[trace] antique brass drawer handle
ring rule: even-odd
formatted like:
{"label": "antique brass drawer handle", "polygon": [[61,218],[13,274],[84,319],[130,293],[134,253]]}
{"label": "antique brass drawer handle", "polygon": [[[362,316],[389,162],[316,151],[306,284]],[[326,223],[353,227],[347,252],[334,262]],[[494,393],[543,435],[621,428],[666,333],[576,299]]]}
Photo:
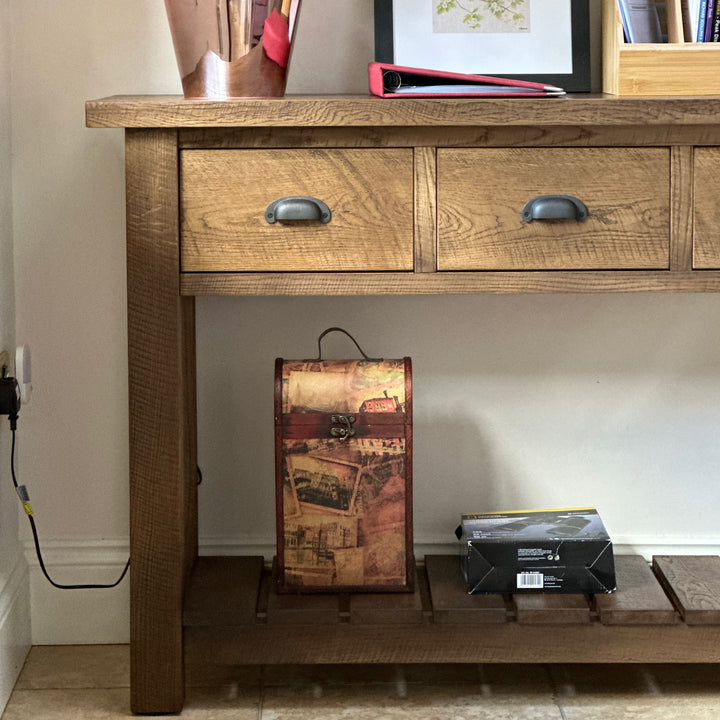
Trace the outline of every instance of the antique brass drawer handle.
{"label": "antique brass drawer handle", "polygon": [[535,197],[527,202],[523,208],[522,213],[523,220],[528,223],[534,220],[547,220],[574,219],[581,223],[587,219],[589,212],[585,204],[576,197],[565,195],[544,195]]}
{"label": "antique brass drawer handle", "polygon": [[276,200],[270,203],[265,212],[265,217],[268,223],[295,221],[318,221],[323,224],[329,223],[332,215],[328,206],[322,201],[316,198],[308,196],[288,196]]}

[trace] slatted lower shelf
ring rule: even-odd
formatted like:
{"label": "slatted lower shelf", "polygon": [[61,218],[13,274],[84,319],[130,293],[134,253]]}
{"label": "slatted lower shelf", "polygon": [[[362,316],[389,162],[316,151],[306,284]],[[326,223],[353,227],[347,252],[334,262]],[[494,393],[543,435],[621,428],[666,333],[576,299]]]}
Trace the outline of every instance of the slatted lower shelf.
{"label": "slatted lower shelf", "polygon": [[431,555],[418,570],[415,593],[387,593],[280,595],[274,591],[271,576],[261,557],[207,557],[198,559],[186,596],[184,615],[186,653],[192,659],[209,658],[220,664],[431,662],[720,662],[720,556],[656,556],[651,567],[641,556],[616,556],[617,593],[593,596],[548,594],[467,595],[456,556]]}

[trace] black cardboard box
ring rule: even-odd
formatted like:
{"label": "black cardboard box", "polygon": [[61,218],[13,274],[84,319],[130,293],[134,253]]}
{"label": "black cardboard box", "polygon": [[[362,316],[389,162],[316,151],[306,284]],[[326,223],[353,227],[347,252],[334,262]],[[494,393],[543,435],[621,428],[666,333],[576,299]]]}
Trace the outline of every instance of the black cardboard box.
{"label": "black cardboard box", "polygon": [[461,544],[461,561],[469,593],[538,591],[560,593],[606,593],[615,591],[615,575],[612,543],[597,510],[593,508],[561,509],[487,513],[463,515],[457,534]]}

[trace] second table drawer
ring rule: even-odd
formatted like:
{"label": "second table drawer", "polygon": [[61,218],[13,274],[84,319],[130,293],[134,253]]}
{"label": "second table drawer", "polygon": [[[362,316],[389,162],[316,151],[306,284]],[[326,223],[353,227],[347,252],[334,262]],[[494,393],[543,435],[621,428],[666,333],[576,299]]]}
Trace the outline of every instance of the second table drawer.
{"label": "second table drawer", "polygon": [[[410,271],[413,267],[413,157],[410,149],[285,149],[281,150],[186,150],[181,153],[181,269],[188,272],[359,271]],[[331,211],[330,223],[304,219],[269,223],[265,216],[268,206],[278,198],[308,196],[323,201]]]}
{"label": "second table drawer", "polygon": [[[664,269],[669,266],[670,228],[670,161],[668,148],[504,148],[500,149],[438,149],[438,270]],[[545,220],[523,221],[522,210],[527,201],[541,195],[562,195],[576,197],[586,205],[589,212],[588,220]]]}

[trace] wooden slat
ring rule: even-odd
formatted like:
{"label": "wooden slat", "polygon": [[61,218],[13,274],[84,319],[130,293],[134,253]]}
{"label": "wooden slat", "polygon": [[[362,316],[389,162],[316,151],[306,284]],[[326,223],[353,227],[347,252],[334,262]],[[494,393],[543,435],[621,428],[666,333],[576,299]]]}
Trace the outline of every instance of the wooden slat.
{"label": "wooden slat", "polygon": [[693,148],[688,146],[671,147],[671,193],[670,202],[671,206],[670,225],[671,250],[670,255],[670,270],[687,272],[693,268]]}
{"label": "wooden slat", "polygon": [[419,581],[416,573],[413,592],[374,593],[354,593],[349,597],[350,603],[350,623],[355,624],[375,625],[380,624],[416,624],[424,621],[423,610]]}
{"label": "wooden slat", "polygon": [[267,614],[267,623],[273,625],[322,625],[335,624],[341,622],[341,595],[337,593],[333,594],[322,594],[318,593],[305,595],[297,594],[278,594],[272,586],[268,597]]}
{"label": "wooden slat", "polygon": [[684,620],[689,625],[720,625],[720,556],[653,556],[653,568],[668,595],[676,605]]}
{"label": "wooden slat", "polygon": [[659,584],[649,565],[641,555],[615,555],[615,562],[617,592],[609,594],[598,594],[594,597],[601,623],[608,625],[644,625],[673,624],[677,622],[678,617],[672,604]]}
{"label": "wooden slat", "polygon": [[715,269],[720,268],[720,235],[717,231],[717,218],[720,205],[718,194],[715,190],[716,179],[720,170],[720,147],[711,148],[695,148],[694,153],[692,190],[694,198],[693,230],[694,234],[694,268],[699,269]]}
{"label": "wooden slat", "polygon": [[434,147],[416,147],[414,151],[415,203],[415,241],[414,256],[415,260],[414,269],[418,273],[434,272],[436,268],[437,191],[436,178],[436,151]]}
{"label": "wooden slat", "polygon": [[194,421],[187,418],[187,412],[194,407],[194,389],[185,386],[193,376],[193,360],[185,348],[193,329],[193,303],[184,302],[179,289],[177,130],[129,130],[126,134],[127,261],[130,445],[131,641],[131,707],[135,713],[180,712],[184,700],[182,614],[183,588],[194,552],[195,540],[184,540],[184,533],[195,526],[189,515],[194,507],[195,467],[191,467],[194,456]]}
{"label": "wooden slat", "polygon": [[525,594],[513,594],[513,600],[516,610],[518,623],[529,624],[555,625],[560,624],[580,624],[589,623],[591,619],[590,607],[587,596],[579,594],[527,593]]}
{"label": "wooden slat", "polygon": [[381,132],[374,128],[366,131],[356,128],[279,128],[185,128],[180,131],[180,149],[239,149],[261,147],[285,147],[297,145],[304,147],[445,147],[494,147],[593,146],[608,147],[626,146],[641,147],[645,146],[694,145],[720,146],[720,127],[710,125],[698,127],[675,124],[668,126],[650,126],[642,124],[623,127],[605,127],[601,126],[525,127],[500,126],[488,127],[384,127]]}
{"label": "wooden slat", "polygon": [[501,623],[506,621],[506,604],[501,594],[481,594],[469,595],[460,567],[458,555],[427,555],[424,560],[431,594],[434,622],[441,624]]}
{"label": "wooden slat", "polygon": [[641,124],[649,127],[669,124],[704,125],[717,123],[718,98],[679,97],[665,98],[636,98],[583,94],[566,100],[524,99],[520,103],[500,98],[413,99],[408,101],[392,101],[366,96],[287,96],[283,98],[252,98],[192,101],[179,96],[116,96],[88,101],[86,105],[86,127],[199,127],[211,125],[218,127],[307,127],[458,126],[563,126],[586,125],[631,126]]}
{"label": "wooden slat", "polygon": [[477,663],[485,662],[518,663],[584,662],[595,663],[720,663],[720,626],[657,625],[651,628],[645,626],[603,625],[599,622],[568,624],[562,626],[506,622],[479,624],[355,625],[348,623],[288,626],[257,623],[244,627],[186,627],[186,639],[189,647],[220,662],[235,664],[294,663]]}
{"label": "wooden slat", "polygon": [[417,294],[520,293],[710,292],[720,292],[720,272],[618,271],[605,271],[463,272],[401,273],[182,273],[181,278],[181,292],[186,295],[236,295],[240,296],[305,295],[392,295]]}
{"label": "wooden slat", "polygon": [[254,622],[256,618],[257,597],[264,565],[263,556],[246,556],[244,557],[200,557],[197,561],[186,594],[183,618],[184,625],[240,625]]}

